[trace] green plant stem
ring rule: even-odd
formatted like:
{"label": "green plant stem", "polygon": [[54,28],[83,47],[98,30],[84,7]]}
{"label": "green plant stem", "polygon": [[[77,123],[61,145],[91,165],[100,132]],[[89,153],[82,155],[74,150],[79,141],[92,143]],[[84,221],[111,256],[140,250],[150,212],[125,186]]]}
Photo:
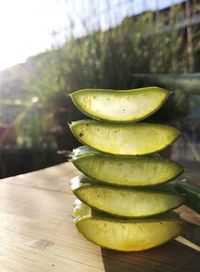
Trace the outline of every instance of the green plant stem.
{"label": "green plant stem", "polygon": [[195,186],[190,183],[186,180],[176,180],[171,183],[175,188],[175,189],[181,193],[183,193],[185,196],[186,201],[185,204],[196,212],[200,214],[200,188],[199,186]]}

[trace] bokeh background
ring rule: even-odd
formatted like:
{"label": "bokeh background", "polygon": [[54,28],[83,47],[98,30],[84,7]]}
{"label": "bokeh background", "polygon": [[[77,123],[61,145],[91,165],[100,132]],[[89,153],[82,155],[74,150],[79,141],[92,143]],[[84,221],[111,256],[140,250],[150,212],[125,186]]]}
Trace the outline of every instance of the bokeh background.
{"label": "bokeh background", "polygon": [[73,137],[68,128],[68,123],[85,117],[73,106],[68,96],[71,92],[79,89],[90,88],[129,89],[154,85],[163,87],[174,92],[163,108],[146,121],[161,122],[176,126],[182,133],[182,138],[170,148],[163,152],[163,156],[180,161],[190,169],[200,165],[200,1],[196,0],[73,0],[18,0],[0,1],[0,32],[1,36],[0,55],[0,178],[10,176],[35,170],[66,161],[68,152],[80,144]]}

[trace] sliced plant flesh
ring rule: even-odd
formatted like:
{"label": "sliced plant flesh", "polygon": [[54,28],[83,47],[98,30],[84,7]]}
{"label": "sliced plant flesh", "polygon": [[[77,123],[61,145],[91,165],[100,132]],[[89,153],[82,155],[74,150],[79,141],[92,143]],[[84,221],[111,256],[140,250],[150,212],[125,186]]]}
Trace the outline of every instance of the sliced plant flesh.
{"label": "sliced plant flesh", "polygon": [[70,95],[74,104],[76,105],[78,109],[88,116],[98,120],[102,120],[116,122],[135,122],[143,119],[152,114],[160,108],[164,103],[167,99],[170,93],[166,90],[158,87],[147,87],[145,88],[136,89],[130,90],[116,90],[94,89],[86,89],[80,90],[75,92]]}
{"label": "sliced plant flesh", "polygon": [[150,155],[146,156],[114,156],[105,154],[86,147],[79,147],[73,151],[72,160],[73,164],[85,175],[97,181],[103,182],[108,184],[130,186],[147,186],[159,184],[170,180],[176,177],[183,172],[183,169],[177,162],[165,160],[155,154]]}
{"label": "sliced plant flesh", "polygon": [[93,213],[91,209],[87,206],[81,203],[75,206],[74,213],[74,220],[77,228],[79,232],[85,236],[89,240],[94,243],[104,247],[120,251],[140,251],[155,247],[165,243],[169,241],[180,234],[182,229],[182,221],[178,217],[167,214],[160,216],[152,218],[142,219],[125,219],[115,218],[109,217],[104,214],[97,213]]}
{"label": "sliced plant flesh", "polygon": [[107,153],[118,155],[141,155],[153,153],[161,150],[165,148],[174,142],[180,136],[180,132],[175,128],[165,125],[159,124],[145,123],[127,124],[105,123],[92,120],[83,120],[74,122],[70,123],[70,128],[75,137],[82,143],[97,150]]}
{"label": "sliced plant flesh", "polygon": [[71,185],[73,192],[80,201],[94,208],[107,213],[111,214],[115,216],[126,217],[143,217],[150,216],[162,213],[178,207],[183,203],[183,199],[182,195],[175,192],[173,188],[168,185],[163,185],[158,188],[139,189],[110,186],[91,182],[88,178],[84,177],[76,177],[72,179]]}

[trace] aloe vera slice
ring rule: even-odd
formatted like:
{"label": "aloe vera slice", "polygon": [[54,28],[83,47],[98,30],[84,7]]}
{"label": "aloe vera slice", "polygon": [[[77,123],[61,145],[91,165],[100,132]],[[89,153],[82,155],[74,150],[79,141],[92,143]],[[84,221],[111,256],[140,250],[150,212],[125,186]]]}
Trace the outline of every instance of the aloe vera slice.
{"label": "aloe vera slice", "polygon": [[142,155],[156,152],[161,150],[165,148],[172,143],[180,136],[180,132],[176,129],[172,127],[160,124],[142,123],[131,124],[127,124],[105,123],[92,120],[83,120],[74,122],[70,123],[70,128],[75,137],[83,144],[103,152],[112,154],[125,155]]}
{"label": "aloe vera slice", "polygon": [[79,147],[73,151],[72,163],[85,175],[97,181],[103,182],[109,184],[128,186],[149,186],[163,183],[172,179],[176,177],[183,172],[183,169],[177,162],[165,160],[156,156],[133,156],[129,157],[123,156],[114,156],[99,152],[86,147]]}
{"label": "aloe vera slice", "polygon": [[94,89],[86,89],[80,90],[75,92],[70,95],[74,104],[76,105],[78,109],[88,116],[98,120],[101,120],[117,122],[135,122],[143,119],[152,114],[160,108],[164,103],[167,99],[170,93],[166,90],[162,89],[158,87],[148,87],[144,88],[129,90],[116,90]]}
{"label": "aloe vera slice", "polygon": [[183,197],[168,186],[161,186],[160,188],[144,189],[126,188],[117,186],[111,186],[102,184],[92,183],[88,178],[84,177],[76,177],[71,180],[71,185],[73,192],[79,200],[90,206],[95,209],[117,216],[124,217],[144,217],[159,214],[178,207],[183,203]]}
{"label": "aloe vera slice", "polygon": [[77,228],[79,232],[92,242],[103,247],[108,248],[115,250],[122,251],[140,251],[149,249],[158,246],[167,242],[179,235],[181,232],[183,223],[177,216],[173,216],[169,214],[165,214],[161,216],[153,218],[141,219],[126,219],[114,218],[98,213],[93,213],[91,209],[87,206],[79,202],[75,207],[74,212],[74,220]]}

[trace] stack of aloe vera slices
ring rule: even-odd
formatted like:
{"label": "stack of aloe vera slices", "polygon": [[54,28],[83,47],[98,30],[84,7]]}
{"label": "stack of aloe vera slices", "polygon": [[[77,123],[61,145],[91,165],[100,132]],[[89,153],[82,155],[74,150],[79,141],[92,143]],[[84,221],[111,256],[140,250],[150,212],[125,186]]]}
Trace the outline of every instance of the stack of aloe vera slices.
{"label": "stack of aloe vera slices", "polygon": [[145,250],[162,244],[172,239],[180,234],[182,227],[182,222],[177,215],[169,211],[183,204],[183,197],[174,190],[167,181],[172,180],[183,172],[183,168],[176,162],[163,159],[157,152],[167,147],[178,139],[180,132],[175,128],[161,124],[138,122],[157,111],[167,99],[170,93],[163,89],[156,87],[149,87],[140,89],[122,91],[94,89],[88,89],[77,91],[71,94],[72,102],[84,113],[92,119],[78,121],[70,123],[70,128],[75,137],[84,145],[74,150],[72,154],[72,162],[83,175],[72,178],[71,185],[73,192],[78,199],[75,204],[73,216],[77,228],[87,239],[103,247],[123,251],[136,251]]}

